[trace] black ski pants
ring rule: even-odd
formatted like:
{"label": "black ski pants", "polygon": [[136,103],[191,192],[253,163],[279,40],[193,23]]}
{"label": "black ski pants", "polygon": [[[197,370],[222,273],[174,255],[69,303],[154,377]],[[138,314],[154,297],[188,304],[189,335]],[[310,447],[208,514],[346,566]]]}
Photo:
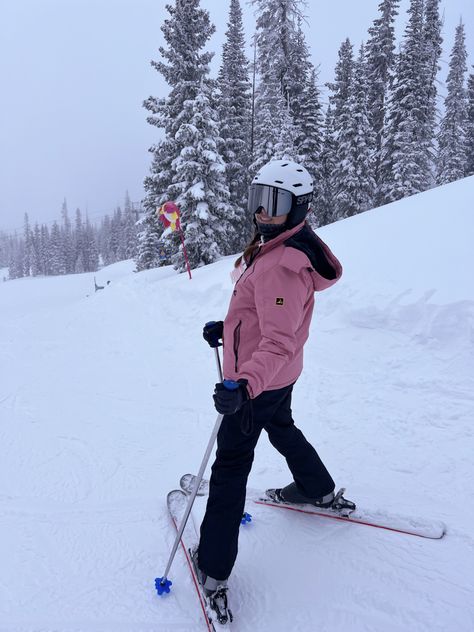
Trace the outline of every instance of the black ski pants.
{"label": "black ski pants", "polygon": [[244,509],[247,479],[253,462],[254,450],[262,430],[266,430],[273,446],[284,456],[299,491],[310,499],[323,496],[334,490],[335,484],[314,448],[294,424],[291,411],[292,385],[280,389],[264,392],[251,401],[253,412],[253,424],[249,435],[245,434],[241,430],[242,410],[232,415],[225,415],[218,434],[216,458],[212,468],[208,501],[205,515],[202,523],[198,556],[199,567],[207,575],[219,580],[227,579],[231,572],[237,555],[239,529]]}

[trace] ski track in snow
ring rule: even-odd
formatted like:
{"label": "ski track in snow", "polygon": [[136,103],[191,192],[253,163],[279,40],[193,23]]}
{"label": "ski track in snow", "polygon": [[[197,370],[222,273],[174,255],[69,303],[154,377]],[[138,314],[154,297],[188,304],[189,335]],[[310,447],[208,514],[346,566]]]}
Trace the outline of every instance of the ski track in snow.
{"label": "ski track in snow", "polygon": [[[297,424],[314,444],[336,480],[360,506],[445,521],[449,533],[440,541],[424,540],[251,504],[247,508],[254,522],[241,528],[239,557],[229,585],[237,632],[299,630],[310,632],[472,632],[474,628],[474,478],[472,465],[474,390],[474,290],[470,282],[461,283],[453,271],[471,269],[473,178],[343,221],[319,231],[343,262],[346,274],[337,286],[318,297],[311,335],[305,350],[305,370],[295,389],[293,412]],[[194,272],[192,281],[168,268],[134,274],[132,262],[122,262],[97,273],[98,282],[112,280],[103,292],[91,293],[94,275],[18,280],[0,285],[0,446],[0,632],[192,632],[206,629],[181,550],[171,571],[172,594],[157,598],[153,579],[163,573],[174,538],[165,503],[166,492],[178,486],[180,474],[198,469],[215,419],[211,395],[216,376],[213,354],[200,339],[203,322],[224,316],[230,292],[232,257]],[[290,482],[285,462],[262,435],[248,485],[261,490]],[[204,511],[205,498],[199,498],[193,511],[198,525]],[[458,202],[447,225],[443,210],[455,197]]]}

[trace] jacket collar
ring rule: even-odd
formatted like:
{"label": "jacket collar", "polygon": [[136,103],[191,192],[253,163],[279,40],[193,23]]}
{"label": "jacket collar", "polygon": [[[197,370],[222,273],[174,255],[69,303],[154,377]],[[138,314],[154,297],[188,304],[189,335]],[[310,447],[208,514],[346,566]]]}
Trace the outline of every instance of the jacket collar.
{"label": "jacket collar", "polygon": [[260,247],[260,253],[267,252],[282,243],[302,229],[305,224],[305,221],[303,221],[295,227],[285,231],[276,237],[267,242],[263,243]]}

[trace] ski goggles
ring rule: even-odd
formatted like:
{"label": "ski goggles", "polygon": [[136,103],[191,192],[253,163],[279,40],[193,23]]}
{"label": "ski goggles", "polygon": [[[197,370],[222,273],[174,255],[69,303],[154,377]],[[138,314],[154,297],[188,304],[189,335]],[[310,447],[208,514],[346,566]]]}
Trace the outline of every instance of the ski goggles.
{"label": "ski goggles", "polygon": [[254,214],[263,208],[269,216],[274,217],[285,215],[289,213],[293,204],[293,196],[291,192],[268,185],[258,184],[252,184],[249,186],[248,201],[248,209],[249,213]]}

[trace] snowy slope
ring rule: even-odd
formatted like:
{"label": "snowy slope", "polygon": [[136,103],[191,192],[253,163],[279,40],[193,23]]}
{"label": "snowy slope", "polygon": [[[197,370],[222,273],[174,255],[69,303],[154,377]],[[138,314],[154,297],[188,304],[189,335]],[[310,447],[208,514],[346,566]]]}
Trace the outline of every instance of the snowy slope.
{"label": "snowy slope", "polygon": [[[303,375],[295,388],[294,417],[321,454],[337,483],[349,487],[347,496],[366,506],[445,520],[450,531],[442,541],[423,540],[256,506],[248,507],[255,521],[241,533],[239,557],[230,584],[238,632],[296,630],[326,632],[471,632],[474,628],[474,474],[473,470],[474,332],[473,236],[474,181],[473,177],[337,223],[320,231],[345,266],[342,282],[318,297]],[[134,274],[132,262],[119,263],[95,274],[104,291],[93,293],[93,274],[0,282],[0,561],[0,631],[11,632],[91,632],[192,631],[205,629],[183,558],[179,552],[171,573],[175,592],[161,600],[154,593],[153,579],[163,571],[174,538],[165,507],[165,493],[176,486],[182,472],[197,470],[216,416],[210,396],[215,380],[215,360],[200,336],[203,322],[224,317],[231,289],[232,257],[194,272],[192,281],[168,268]],[[253,489],[284,484],[290,480],[283,460],[262,435],[250,480]],[[196,518],[204,510],[202,501],[196,507]]]}

